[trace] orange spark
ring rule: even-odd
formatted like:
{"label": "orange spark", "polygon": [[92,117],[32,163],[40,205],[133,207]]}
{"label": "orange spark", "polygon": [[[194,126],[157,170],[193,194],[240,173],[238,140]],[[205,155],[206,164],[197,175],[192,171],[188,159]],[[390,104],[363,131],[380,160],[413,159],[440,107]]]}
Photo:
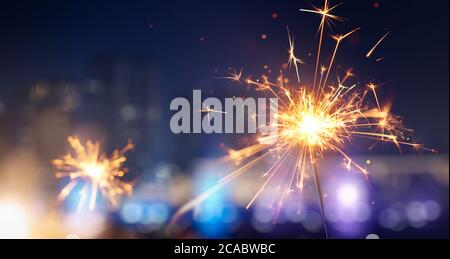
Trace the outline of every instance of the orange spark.
{"label": "orange spark", "polygon": [[366,55],[367,58],[370,58],[375,50],[381,43],[390,33],[391,32],[387,32],[381,39],[380,37],[380,40],[370,49]]}

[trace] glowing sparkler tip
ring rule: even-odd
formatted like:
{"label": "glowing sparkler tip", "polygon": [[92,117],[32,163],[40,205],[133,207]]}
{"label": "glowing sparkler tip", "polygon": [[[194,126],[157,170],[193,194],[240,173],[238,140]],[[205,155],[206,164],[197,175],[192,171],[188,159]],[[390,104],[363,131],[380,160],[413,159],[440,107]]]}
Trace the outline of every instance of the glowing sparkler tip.
{"label": "glowing sparkler tip", "polygon": [[92,179],[99,180],[101,179],[105,172],[105,168],[101,165],[95,164],[97,163],[94,163],[84,166],[83,170],[86,172],[87,176],[91,177]]}

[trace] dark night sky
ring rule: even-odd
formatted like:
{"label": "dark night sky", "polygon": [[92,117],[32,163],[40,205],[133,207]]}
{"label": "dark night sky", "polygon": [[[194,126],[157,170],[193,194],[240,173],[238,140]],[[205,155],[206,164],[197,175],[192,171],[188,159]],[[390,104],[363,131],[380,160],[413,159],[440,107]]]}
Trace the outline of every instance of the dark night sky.
{"label": "dark night sky", "polygon": [[[92,61],[101,56],[121,56],[132,57],[150,63],[160,74],[161,101],[162,109],[168,112],[170,99],[183,95],[188,95],[193,88],[213,89],[217,90],[229,85],[212,78],[225,72],[229,66],[242,67],[254,74],[261,72],[264,64],[275,68],[285,61],[287,45],[286,24],[294,33],[299,53],[302,57],[315,48],[314,38],[319,19],[316,15],[298,12],[298,8],[309,8],[309,2],[301,0],[295,1],[280,0],[264,1],[119,1],[29,1],[17,0],[13,1],[3,1],[0,7],[0,99],[8,103],[15,102],[22,87],[27,87],[37,80],[76,80],[92,76]],[[394,112],[403,115],[408,126],[414,128],[420,141],[448,153],[449,82],[448,77],[449,37],[448,17],[449,1],[443,0],[429,2],[405,0],[381,0],[379,8],[373,8],[374,1],[347,0],[335,12],[348,20],[336,24],[333,31],[344,32],[359,25],[362,30],[351,41],[344,44],[340,57],[339,64],[355,67],[361,84],[371,80],[384,83],[381,94],[394,99]],[[375,58],[370,60],[364,59],[364,54],[387,30],[392,32],[375,53]],[[164,118],[161,126],[168,130],[168,118]],[[267,34],[268,40],[261,40],[261,34]],[[313,64],[312,58],[305,57],[308,64]],[[376,57],[385,57],[383,61],[375,62]],[[271,16],[275,11],[279,17],[274,20]],[[322,2],[314,0],[313,4],[319,6]]]}

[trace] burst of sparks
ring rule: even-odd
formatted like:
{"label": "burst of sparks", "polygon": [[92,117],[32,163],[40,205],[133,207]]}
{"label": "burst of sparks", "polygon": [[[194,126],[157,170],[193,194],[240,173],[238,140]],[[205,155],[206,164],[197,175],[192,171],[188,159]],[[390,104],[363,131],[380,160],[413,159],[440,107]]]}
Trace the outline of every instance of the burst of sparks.
{"label": "burst of sparks", "polygon": [[124,182],[120,179],[127,173],[127,169],[122,166],[126,160],[125,153],[135,147],[130,141],[123,149],[115,150],[110,157],[100,153],[100,146],[99,142],[92,143],[89,139],[84,146],[77,137],[68,137],[68,141],[72,149],[71,152],[59,159],[51,161],[57,170],[56,175],[57,178],[70,178],[68,184],[63,187],[58,197],[60,201],[65,200],[70,193],[74,191],[75,187],[79,184],[83,185],[80,194],[80,200],[78,204],[78,211],[84,207],[86,202],[88,202],[88,208],[94,211],[98,194],[100,194],[104,197],[116,208],[122,195],[129,195],[132,191],[132,185]]}
{"label": "burst of sparks", "polygon": [[[311,10],[301,9],[301,11],[320,14],[322,18],[319,28],[319,41],[316,65],[312,86],[304,86],[299,84],[289,85],[282,72],[275,82],[269,81],[268,77],[264,76],[259,80],[246,79],[241,73],[232,75],[230,79],[241,82],[272,95],[277,98],[279,104],[276,124],[271,126],[277,127],[278,133],[274,136],[261,136],[257,138],[257,143],[240,150],[231,150],[225,160],[239,161],[241,167],[220,180],[218,184],[208,191],[182,207],[174,216],[173,222],[188,211],[194,208],[216,191],[262,161],[268,158],[276,158],[268,170],[261,173],[262,184],[248,203],[247,209],[253,204],[277,175],[281,175],[288,180],[282,183],[278,192],[273,193],[276,211],[278,215],[286,199],[295,190],[303,191],[305,178],[311,173],[314,178],[320,201],[322,216],[325,220],[323,209],[324,202],[319,179],[318,162],[327,153],[335,153],[340,155],[344,161],[347,169],[354,168],[367,177],[368,170],[354,161],[344,150],[356,138],[372,139],[375,143],[382,142],[392,143],[399,148],[403,145],[418,149],[423,149],[433,151],[415,143],[411,143],[407,135],[411,130],[404,127],[400,117],[391,113],[391,104],[384,104],[380,102],[376,91],[377,85],[371,82],[365,87],[360,87],[355,83],[347,83],[354,76],[353,69],[347,70],[341,81],[339,77],[333,84],[328,82],[341,42],[360,29],[356,28],[345,34],[334,36],[335,44],[328,66],[319,67],[324,29],[324,24],[330,19],[341,20],[341,18],[330,13],[336,6],[330,7],[328,0],[325,0],[324,7]],[[296,70],[297,78],[300,79],[297,63],[293,48],[293,41],[289,33],[290,52],[289,60]],[[273,144],[264,144],[273,139]]]}

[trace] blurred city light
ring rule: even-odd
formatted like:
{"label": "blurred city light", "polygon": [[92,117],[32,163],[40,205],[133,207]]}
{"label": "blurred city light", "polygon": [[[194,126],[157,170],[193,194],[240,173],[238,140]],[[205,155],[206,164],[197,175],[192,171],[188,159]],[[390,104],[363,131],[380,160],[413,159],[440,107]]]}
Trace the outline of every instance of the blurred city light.
{"label": "blurred city light", "polygon": [[347,184],[340,186],[338,189],[338,199],[342,206],[348,207],[352,207],[355,206],[356,202],[358,202],[359,197],[359,193],[357,187],[351,184]]}
{"label": "blurred city light", "polygon": [[27,238],[30,234],[28,214],[24,206],[19,203],[12,201],[0,201],[0,239],[10,238],[15,239]]}
{"label": "blurred city light", "polygon": [[66,238],[81,238],[83,239],[100,237],[103,231],[107,228],[108,224],[106,215],[102,213],[84,210],[76,213],[70,213],[65,216],[64,222],[68,232],[69,233]]}

